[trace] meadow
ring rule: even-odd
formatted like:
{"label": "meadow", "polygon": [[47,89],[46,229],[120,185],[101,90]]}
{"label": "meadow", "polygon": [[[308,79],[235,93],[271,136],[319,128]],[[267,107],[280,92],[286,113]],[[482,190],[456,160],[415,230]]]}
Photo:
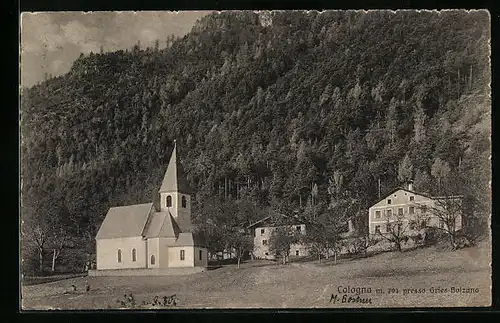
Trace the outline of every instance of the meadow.
{"label": "meadow", "polygon": [[[262,260],[248,261],[239,268],[235,265],[226,265],[219,268],[196,274],[179,276],[113,277],[80,277],[22,287],[22,306],[23,310],[40,309],[115,309],[121,306],[116,302],[127,294],[132,293],[137,303],[150,302],[156,296],[162,297],[175,295],[177,301],[175,306],[162,307],[166,309],[199,308],[284,308],[379,307],[438,307],[489,306],[491,301],[491,289],[490,250],[485,246],[478,246],[455,251],[448,251],[433,247],[402,252],[388,252],[366,258],[354,259],[341,259],[334,265],[333,259],[292,263],[284,265]],[[86,281],[90,286],[90,291],[85,291]],[[71,285],[76,285],[76,292],[72,290]]]}

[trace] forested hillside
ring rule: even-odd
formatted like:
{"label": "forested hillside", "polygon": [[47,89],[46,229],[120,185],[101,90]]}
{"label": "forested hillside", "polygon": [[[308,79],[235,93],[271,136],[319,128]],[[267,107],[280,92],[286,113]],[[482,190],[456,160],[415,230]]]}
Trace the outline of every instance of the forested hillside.
{"label": "forested hillside", "polygon": [[382,194],[413,178],[417,190],[438,194],[447,179],[460,178],[461,187],[475,208],[489,215],[490,146],[491,118],[489,46],[490,24],[487,12],[367,12],[275,12],[267,15],[248,12],[212,14],[201,19],[186,36],[171,41],[167,48],[141,48],[140,44],[129,50],[80,56],[66,75],[52,78],[21,92],[21,139],[22,219],[46,233],[45,248],[52,250],[50,235],[56,233],[73,238],[93,251],[94,236],[109,207],[149,201],[155,196],[167,164],[172,142],[177,139],[180,158],[195,193],[195,222],[206,222],[211,210],[219,210],[211,222],[227,221],[232,215],[229,207],[222,207],[227,201],[252,205],[248,221],[261,216],[269,205],[280,204],[290,210],[303,210],[312,198],[327,205],[340,196],[357,200],[360,206],[353,216],[358,227],[363,227],[368,206]]}

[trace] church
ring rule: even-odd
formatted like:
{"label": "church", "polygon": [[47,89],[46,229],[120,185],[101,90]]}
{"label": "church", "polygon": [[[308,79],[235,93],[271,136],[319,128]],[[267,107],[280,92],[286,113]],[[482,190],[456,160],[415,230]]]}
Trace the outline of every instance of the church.
{"label": "church", "polygon": [[201,238],[191,232],[191,191],[181,166],[177,160],[176,141],[158,194],[159,203],[149,203],[114,207],[110,208],[96,236],[96,269],[93,274],[98,275],[109,273],[132,275],[168,274],[170,269],[174,268],[183,269],[186,273],[204,270],[207,266],[207,249]]}

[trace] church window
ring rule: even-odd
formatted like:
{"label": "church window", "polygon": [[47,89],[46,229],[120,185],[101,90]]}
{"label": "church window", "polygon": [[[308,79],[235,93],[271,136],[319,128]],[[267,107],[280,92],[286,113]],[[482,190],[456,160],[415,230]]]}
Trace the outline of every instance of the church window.
{"label": "church window", "polygon": [[122,260],[122,254],[120,249],[118,249],[117,254],[117,259],[120,264]]}
{"label": "church window", "polygon": [[185,196],[182,196],[181,200],[181,204],[183,208],[186,208],[187,206],[187,200]]}
{"label": "church window", "polygon": [[180,260],[185,260],[185,251],[184,250],[180,250]]}
{"label": "church window", "polygon": [[136,248],[132,249],[132,261],[135,262],[136,260],[136,249],[134,249]]}
{"label": "church window", "polygon": [[199,250],[199,260],[202,260],[202,250]]}
{"label": "church window", "polygon": [[296,256],[299,256],[299,250],[296,250]]}
{"label": "church window", "polygon": [[172,205],[172,198],[169,194],[166,198],[166,205],[167,207],[171,207]]}
{"label": "church window", "polygon": [[152,254],[150,259],[151,265],[155,265],[155,256],[153,255]]}

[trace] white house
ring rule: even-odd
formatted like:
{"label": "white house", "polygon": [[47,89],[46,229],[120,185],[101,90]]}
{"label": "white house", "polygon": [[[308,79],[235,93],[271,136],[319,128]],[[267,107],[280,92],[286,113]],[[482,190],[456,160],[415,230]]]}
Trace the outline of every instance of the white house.
{"label": "white house", "polygon": [[[283,223],[278,224],[274,222],[270,215],[254,223],[247,228],[251,230],[254,239],[253,256],[258,259],[275,259],[275,256],[269,251],[269,244],[273,231],[280,227],[286,227],[290,230],[304,235],[306,234],[307,226],[294,217],[282,215],[284,219]],[[311,249],[309,244],[305,243],[298,243],[290,245],[290,256],[295,257],[302,257],[309,256]],[[345,238],[349,238],[354,232],[353,222],[350,219],[346,224],[346,231],[341,235]]]}
{"label": "white house", "polygon": [[[437,217],[434,212],[430,212],[431,208],[435,209],[441,207],[443,200],[455,200],[461,203],[461,198],[457,196],[453,197],[433,197],[426,194],[414,192],[412,184],[408,184],[408,188],[396,188],[369,208],[368,216],[369,232],[372,235],[387,233],[392,225],[396,222],[404,224],[408,231],[418,230],[424,227],[434,226],[435,227],[444,228],[446,224],[442,217]],[[454,220],[455,231],[461,230],[462,225],[462,216],[459,212]]]}
{"label": "white house", "polygon": [[159,203],[151,203],[114,207],[110,208],[96,236],[97,254],[96,252],[97,271],[122,270],[128,269],[127,273],[134,274],[158,274],[163,272],[159,269],[196,267],[201,268],[207,267],[207,250],[202,239],[190,232],[191,226],[191,191],[185,178],[180,165],[177,161],[176,145],[174,141],[174,146],[166,172],[158,195]]}
{"label": "white house", "polygon": [[[287,225],[278,225],[272,222],[270,215],[256,222],[249,227],[253,234],[254,240],[253,257],[259,259],[275,259],[275,256],[269,251],[269,242],[273,232],[276,228],[285,226],[300,233],[305,235],[306,231],[306,225],[291,219]],[[293,244],[290,248],[290,256],[300,257],[309,255],[309,251],[307,246],[303,244]]]}

